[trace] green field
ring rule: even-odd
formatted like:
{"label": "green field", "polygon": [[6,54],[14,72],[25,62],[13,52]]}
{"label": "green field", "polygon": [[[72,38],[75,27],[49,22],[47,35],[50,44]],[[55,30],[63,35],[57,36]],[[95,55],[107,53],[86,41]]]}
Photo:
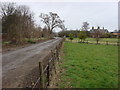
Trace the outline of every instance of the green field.
{"label": "green field", "polygon": [[118,87],[118,48],[117,46],[97,45],[88,44],[78,43],[65,42],[64,45],[64,53],[63,60],[61,60],[61,62],[60,67],[63,71],[61,75],[60,80],[58,86],[62,88],[114,88]]}

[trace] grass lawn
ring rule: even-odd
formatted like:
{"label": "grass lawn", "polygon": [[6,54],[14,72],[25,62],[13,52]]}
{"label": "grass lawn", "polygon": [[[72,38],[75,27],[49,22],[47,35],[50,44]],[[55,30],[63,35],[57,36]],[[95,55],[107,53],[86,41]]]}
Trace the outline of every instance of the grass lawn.
{"label": "grass lawn", "polygon": [[94,45],[81,43],[77,43],[65,42],[64,45],[64,53],[63,60],[61,60],[60,68],[62,68],[63,72],[62,72],[58,86],[61,88],[71,88],[69,87],[76,88],[117,88],[118,86],[118,47],[116,46],[98,45]]}

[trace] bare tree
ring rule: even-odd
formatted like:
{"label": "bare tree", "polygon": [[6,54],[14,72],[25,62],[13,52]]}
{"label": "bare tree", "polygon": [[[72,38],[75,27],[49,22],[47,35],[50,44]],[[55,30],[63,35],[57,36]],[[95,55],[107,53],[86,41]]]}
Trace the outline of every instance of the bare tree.
{"label": "bare tree", "polygon": [[[5,32],[6,33],[8,29],[7,29],[9,26],[11,22],[10,19],[12,19],[12,18],[11,14],[12,16],[15,10],[15,6],[16,8],[15,3],[1,3],[0,8],[0,13],[2,20],[2,32],[4,33]],[[8,19],[9,19],[9,20],[8,21]]]}
{"label": "bare tree", "polygon": [[15,43],[23,43],[25,40],[25,38],[31,37],[32,34],[31,34],[34,29],[34,27],[33,14],[32,14],[27,6],[18,6],[14,3],[2,3],[1,8],[0,6],[0,11],[2,18],[2,32],[7,34],[7,40],[8,40]]}
{"label": "bare tree", "polygon": [[29,7],[22,5],[17,8],[18,9],[18,13],[20,13],[20,14],[19,18],[21,15],[20,21],[22,22],[20,22],[22,26],[22,30],[24,31],[23,35],[25,35],[23,37],[29,38],[29,39],[33,37],[34,36],[32,36],[34,31],[35,31],[34,23],[33,18],[34,20],[34,15],[33,14],[30,10]]}
{"label": "bare tree", "polygon": [[103,34],[102,33],[99,26],[98,27],[97,29],[94,29],[93,35],[97,42],[97,45],[99,41]]}
{"label": "bare tree", "polygon": [[89,23],[87,22],[83,22],[82,29],[80,30],[84,31],[88,31],[89,27]]}
{"label": "bare tree", "polygon": [[4,17],[8,16],[14,13],[16,5],[14,4],[16,3],[0,3],[0,12],[3,18]]}
{"label": "bare tree", "polygon": [[52,32],[53,34],[53,29],[57,27],[61,28],[63,31],[65,28],[64,23],[63,25],[64,20],[61,20],[57,13],[48,12],[50,13],[48,14],[41,13],[40,17],[42,22],[44,23],[48,30],[51,36]]}

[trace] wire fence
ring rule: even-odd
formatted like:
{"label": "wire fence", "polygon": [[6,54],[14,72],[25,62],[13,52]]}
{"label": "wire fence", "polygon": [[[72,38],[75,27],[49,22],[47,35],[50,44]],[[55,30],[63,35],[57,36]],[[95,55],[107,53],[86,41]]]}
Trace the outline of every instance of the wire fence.
{"label": "wire fence", "polygon": [[86,40],[88,41],[82,42],[78,42],[81,43],[85,43],[90,44],[94,44],[107,45],[111,45],[120,46],[120,42],[119,41],[115,43],[112,43],[108,41],[100,42],[93,42]]}
{"label": "wire fence", "polygon": [[72,42],[84,43],[91,44],[104,45],[109,45],[120,46],[120,41],[118,37],[118,40],[112,41],[107,40],[109,41],[106,40],[102,41],[101,40],[97,42],[96,40],[85,40],[82,42],[80,40],[76,39],[72,40],[72,41],[67,38],[66,39],[65,41],[68,42]]}
{"label": "wire fence", "polygon": [[56,74],[56,67],[57,63],[59,60],[60,54],[60,50],[62,46],[64,40],[63,38],[57,46],[55,46],[55,48],[51,50],[49,54],[44,58],[45,59],[40,62],[39,62],[38,66],[39,64],[39,76],[37,80],[33,86],[32,89],[37,88],[47,88],[50,84],[50,83],[52,80],[53,74]]}

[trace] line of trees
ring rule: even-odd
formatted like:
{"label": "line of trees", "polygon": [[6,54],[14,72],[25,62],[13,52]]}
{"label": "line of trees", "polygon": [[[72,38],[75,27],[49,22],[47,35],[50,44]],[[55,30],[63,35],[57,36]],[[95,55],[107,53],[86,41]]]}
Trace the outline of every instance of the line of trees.
{"label": "line of trees", "polygon": [[[84,42],[87,37],[91,37],[87,35],[88,33],[87,31],[66,31],[67,33],[68,34],[68,32],[69,32],[69,35],[67,37],[69,37],[69,39],[72,41],[74,38],[78,38],[79,39],[79,42]],[[92,33],[94,35],[94,37],[97,43],[97,45],[100,39],[102,38],[109,38],[109,35],[111,35],[108,33],[105,34],[105,36],[103,37],[103,34],[101,33],[100,30],[96,29],[94,33]],[[75,32],[77,32],[76,34]],[[64,34],[62,33],[62,34]],[[62,31],[63,32],[63,31]],[[60,33],[61,34],[61,33]],[[106,37],[107,36],[107,37]]]}
{"label": "line of trees", "polygon": [[[78,31],[80,32],[76,34],[78,35],[76,36],[79,40],[79,42],[84,42],[84,41],[87,37],[86,31]],[[74,34],[72,33],[69,34],[69,39],[72,41],[74,38]]]}
{"label": "line of trees", "polygon": [[88,37],[90,37],[95,38],[95,39],[98,45],[99,40],[102,38],[110,38],[114,36],[106,30],[108,29],[100,29],[99,25],[97,29],[95,29],[92,27],[93,28],[89,31],[88,32],[89,27],[89,23],[87,22],[83,22],[82,26],[80,30],[73,30],[61,31],[57,34],[61,37],[65,36],[66,37],[70,37],[68,38],[72,41],[75,37],[80,38],[78,39],[82,42],[84,42],[84,40]]}
{"label": "line of trees", "polygon": [[11,41],[11,43],[16,44],[20,44],[25,43],[25,38],[31,39],[32,38],[42,38],[40,37],[50,38],[54,37],[53,33],[53,29],[57,27],[61,28],[63,31],[65,27],[63,23],[64,23],[64,21],[60,19],[60,17],[56,14],[58,13],[53,13],[51,12],[48,14],[41,13],[40,16],[40,18],[44,25],[44,28],[39,27],[35,25],[34,19],[34,15],[33,12],[30,11],[30,8],[24,5],[17,5],[14,3],[0,3],[0,18],[2,22],[2,27],[3,41]]}
{"label": "line of trees", "polygon": [[78,32],[79,34],[82,30],[87,36],[90,36],[90,32],[88,31],[89,27],[89,23],[87,22],[83,22],[82,26],[80,30],[72,30],[60,31],[58,34],[58,36],[63,37],[64,36],[69,37],[69,34],[72,33],[74,37],[78,37]]}
{"label": "line of trees", "polygon": [[[31,38],[32,34],[36,33],[34,32],[35,30],[33,18],[33,14],[27,6],[18,6],[14,3],[2,3],[1,7],[0,8],[1,8],[2,24],[2,32],[5,36],[5,39],[12,42],[13,43],[22,43],[24,42],[24,38]],[[3,39],[4,41],[4,38]]]}

